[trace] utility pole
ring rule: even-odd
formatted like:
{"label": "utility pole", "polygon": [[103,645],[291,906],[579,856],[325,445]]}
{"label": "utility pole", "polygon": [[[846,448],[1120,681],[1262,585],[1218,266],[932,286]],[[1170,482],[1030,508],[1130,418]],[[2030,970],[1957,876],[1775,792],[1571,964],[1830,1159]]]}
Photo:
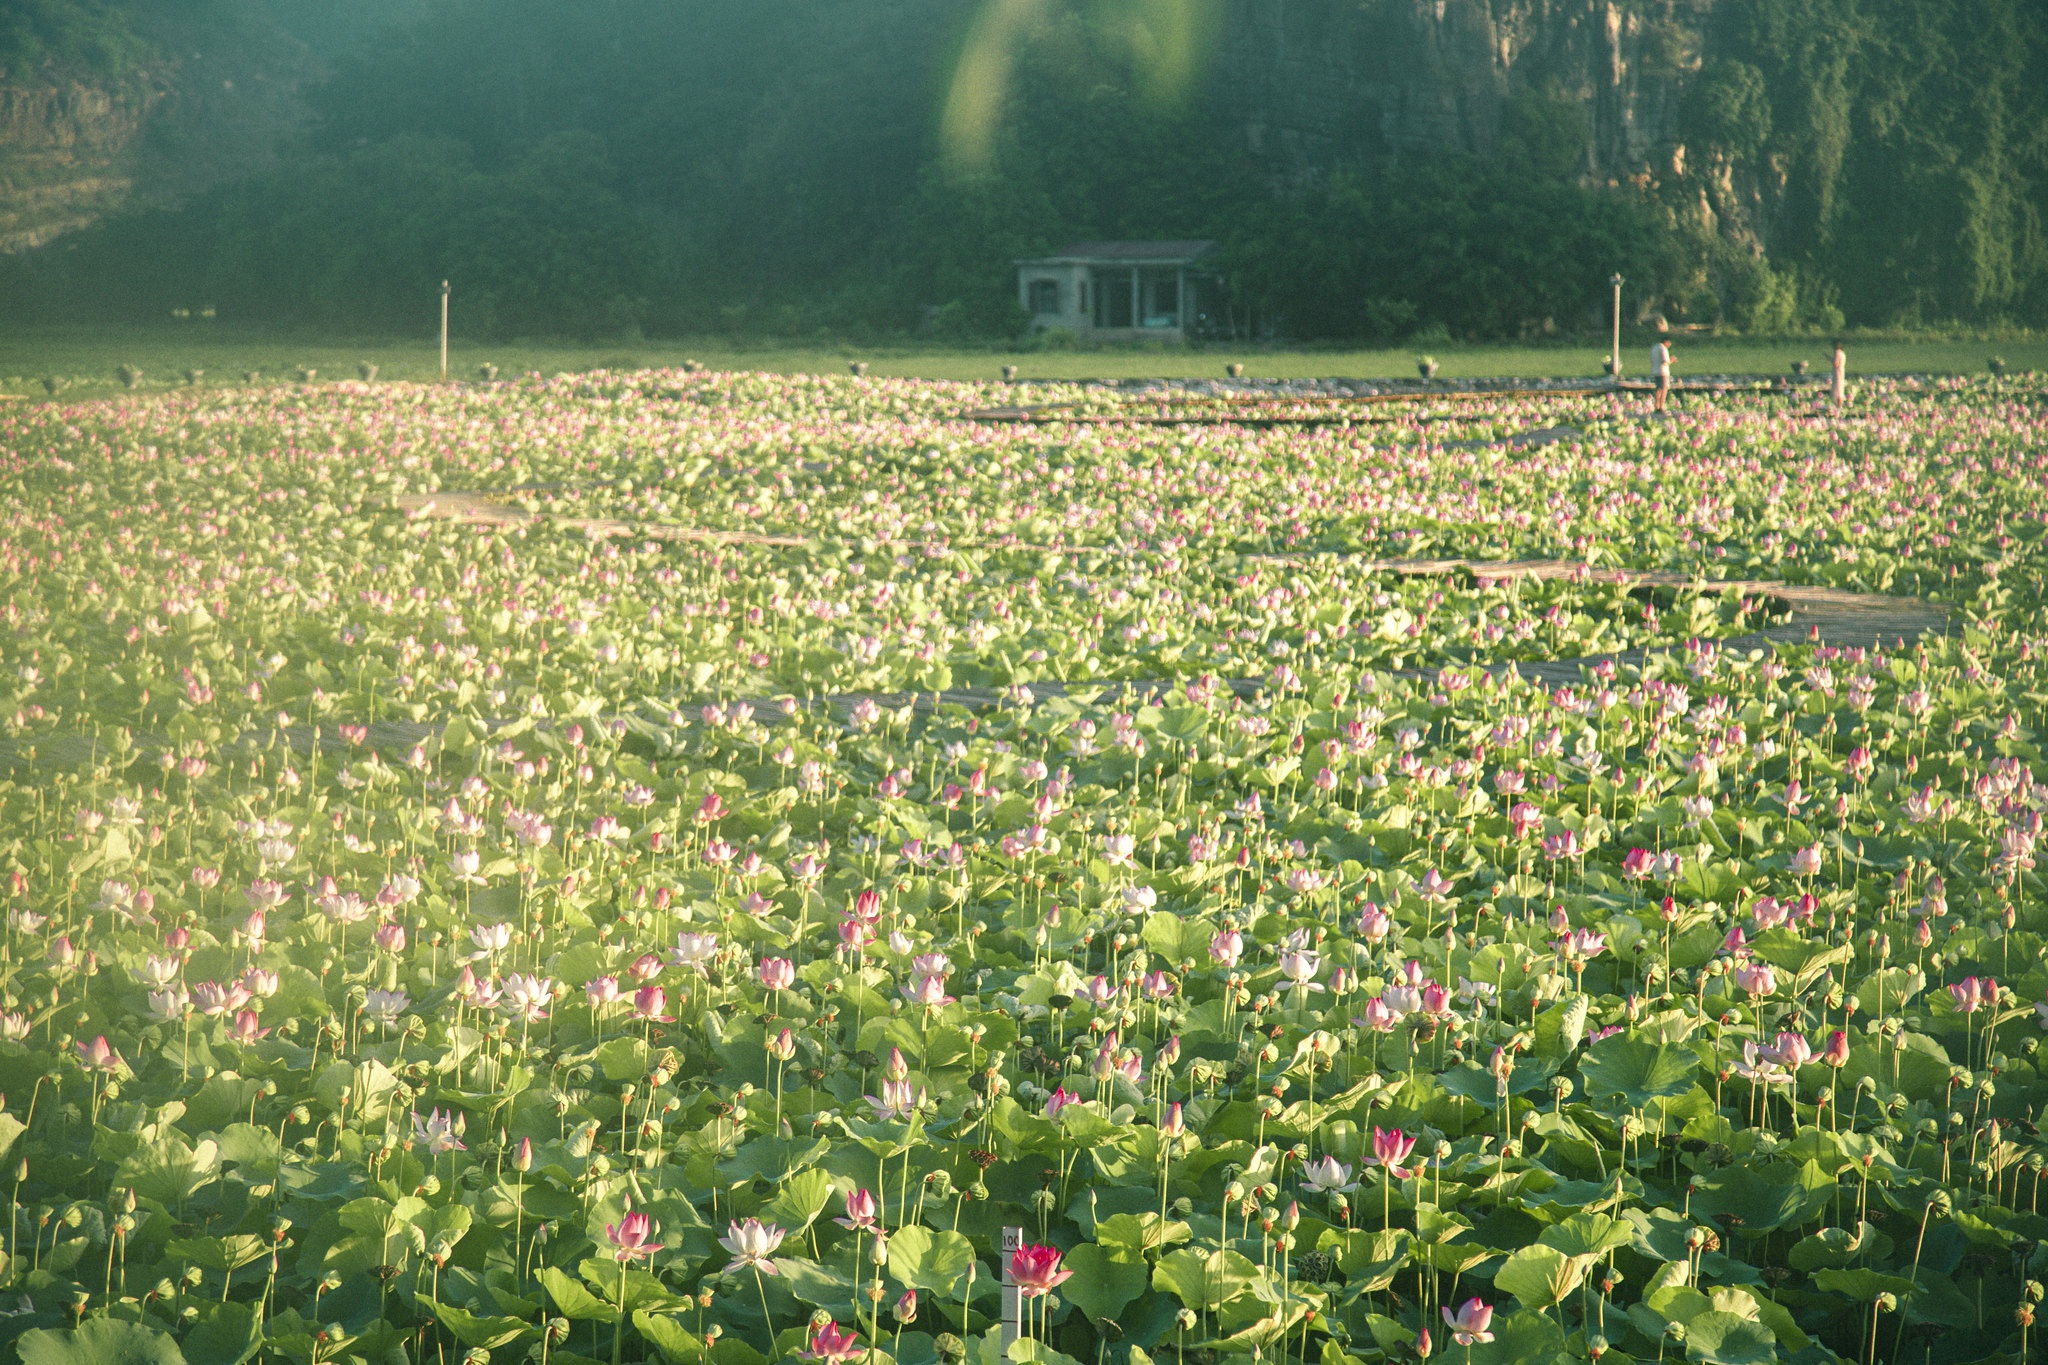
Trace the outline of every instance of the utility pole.
{"label": "utility pole", "polygon": [[1623,276],[1617,272],[1611,278],[1610,283],[1613,291],[1612,320],[1612,377],[1617,387],[1621,384],[1622,366],[1620,343],[1621,317],[1621,288],[1624,282]]}
{"label": "utility pole", "polygon": [[448,376],[448,333],[450,284],[445,278],[441,285],[440,369],[441,377],[445,382]]}

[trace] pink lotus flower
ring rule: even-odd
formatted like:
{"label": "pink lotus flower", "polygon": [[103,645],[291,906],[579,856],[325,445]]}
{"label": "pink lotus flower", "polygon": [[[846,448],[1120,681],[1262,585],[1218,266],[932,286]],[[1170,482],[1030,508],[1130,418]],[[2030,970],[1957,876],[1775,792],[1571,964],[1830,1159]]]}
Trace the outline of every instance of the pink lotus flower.
{"label": "pink lotus flower", "polygon": [[1770,965],[1765,963],[1745,963],[1735,969],[1732,975],[1736,984],[1754,998],[1772,994],[1776,986],[1775,975]]}
{"label": "pink lotus flower", "polygon": [[1494,1309],[1476,1297],[1472,1297],[1454,1313],[1448,1306],[1441,1308],[1443,1319],[1452,1330],[1454,1342],[1467,1347],[1476,1343],[1490,1343],[1495,1339],[1489,1329]]}
{"label": "pink lotus flower", "polygon": [[1416,1146],[1416,1139],[1405,1136],[1401,1129],[1388,1131],[1375,1126],[1373,1140],[1373,1161],[1385,1169],[1392,1178],[1407,1179],[1419,1173],[1420,1167],[1405,1170],[1400,1164],[1408,1158]]}
{"label": "pink lotus flower", "polygon": [[1049,1119],[1056,1119],[1061,1111],[1068,1105],[1077,1102],[1080,1097],[1059,1087],[1046,1099],[1044,1107],[1044,1116]]}
{"label": "pink lotus flower", "polygon": [[873,1194],[864,1188],[845,1193],[846,1216],[835,1219],[841,1226],[852,1230],[869,1231],[876,1227],[879,1210],[878,1203]]}
{"label": "pink lotus flower", "polygon": [[614,1248],[614,1259],[623,1264],[650,1257],[660,1249],[659,1228],[644,1212],[633,1211],[627,1213],[619,1224],[606,1224],[606,1233]]}
{"label": "pink lotus flower", "polygon": [[229,1013],[247,1004],[250,998],[249,994],[238,981],[225,985],[215,982],[197,983],[192,989],[194,1003],[201,1012],[210,1016],[217,1016]]}
{"label": "pink lotus flower", "polygon": [[1947,988],[1958,1012],[1967,1014],[1975,1012],[1986,1005],[1995,1005],[1998,997],[1998,986],[1994,979],[1971,976],[1958,983],[1952,983]]}
{"label": "pink lotus flower", "polygon": [[1598,956],[1606,946],[1606,936],[1586,929],[1573,931],[1558,943],[1559,950],[1567,957],[1576,961],[1586,961]]}
{"label": "pink lotus flower", "polygon": [[909,1081],[885,1079],[881,1085],[881,1097],[865,1096],[866,1100],[873,1110],[877,1121],[892,1119],[908,1119],[914,1116],[922,1104],[924,1093],[920,1090],[914,1090]]}
{"label": "pink lotus flower", "polygon": [[244,1044],[251,1044],[266,1036],[271,1030],[259,1026],[259,1017],[254,1011],[242,1010],[237,1014],[234,1023],[228,1028],[228,1035],[231,1040]]}
{"label": "pink lotus flower", "polygon": [[1622,870],[1625,877],[1631,880],[1639,880],[1647,878],[1651,873],[1655,864],[1655,856],[1651,851],[1637,847],[1631,849],[1624,859],[1622,865]]}
{"label": "pink lotus flower", "polygon": [[[813,1326],[808,1349],[800,1353],[803,1359],[822,1362],[826,1365],[841,1365],[866,1353],[852,1328],[840,1328],[835,1321]],[[914,1316],[914,1293],[912,1312]]]}
{"label": "pink lotus flower", "polygon": [[1769,1050],[1782,1064],[1795,1070],[1813,1059],[1814,1053],[1806,1038],[1801,1034],[1793,1032],[1780,1032]]}
{"label": "pink lotus flower", "polygon": [[1073,1275],[1072,1271],[1060,1267],[1062,1253],[1055,1247],[1028,1245],[1013,1253],[1009,1266],[1011,1280],[1024,1298],[1040,1297],[1049,1293]]}
{"label": "pink lotus flower", "polygon": [[765,988],[772,991],[787,990],[793,984],[795,976],[794,964],[789,959],[770,957],[762,960],[759,966],[759,979]]}
{"label": "pink lotus flower", "polygon": [[1839,1068],[1845,1065],[1849,1059],[1850,1050],[1848,1037],[1843,1030],[1834,1030],[1830,1035],[1829,1040],[1822,1054],[1822,1060],[1831,1067]]}
{"label": "pink lotus flower", "polygon": [[74,1044],[82,1065],[87,1069],[110,1074],[119,1070],[124,1065],[121,1056],[108,1042],[104,1035],[99,1035],[91,1043],[79,1042]]}
{"label": "pink lotus flower", "polygon": [[1790,859],[1790,870],[1795,876],[1810,877],[1818,873],[1822,866],[1822,855],[1818,844],[1795,850]]}
{"label": "pink lotus flower", "polygon": [[1319,953],[1310,951],[1293,951],[1281,954],[1279,961],[1280,970],[1290,987],[1305,991],[1321,993],[1326,988],[1312,979],[1318,974],[1321,965]]}
{"label": "pink lotus flower", "polygon": [[717,954],[717,935],[684,932],[678,935],[676,946],[671,950],[669,960],[672,965],[687,969],[695,969],[701,974],[706,973],[706,964]]}
{"label": "pink lotus flower", "polygon": [[1212,936],[1209,947],[1209,953],[1213,963],[1226,969],[1234,968],[1241,958],[1244,944],[1241,934],[1233,930],[1224,930]]}
{"label": "pink lotus flower", "polygon": [[953,1002],[955,998],[945,993],[945,978],[936,974],[925,974],[912,981],[906,981],[900,988],[900,992],[909,1003],[926,1008],[934,1008],[940,1005]]}
{"label": "pink lotus flower", "polygon": [[750,1216],[742,1222],[734,1221],[729,1224],[729,1234],[718,1240],[733,1256],[726,1269],[727,1273],[750,1267],[761,1273],[776,1275],[780,1273],[769,1259],[784,1239],[784,1231],[773,1225],[764,1225]]}
{"label": "pink lotus flower", "polygon": [[658,985],[647,985],[635,992],[633,1002],[635,1017],[645,1021],[668,1022],[674,1018],[663,1013],[666,1007],[666,991]]}
{"label": "pink lotus flower", "polygon": [[1354,1023],[1380,1033],[1389,1033],[1398,1025],[1400,1013],[1391,1007],[1383,995],[1369,1000],[1365,1004],[1363,1017],[1354,1019]]}
{"label": "pink lotus flower", "polygon": [[449,1150],[467,1150],[455,1132],[453,1118],[439,1109],[435,1109],[428,1118],[422,1118],[416,1111],[412,1114],[413,1140],[427,1147],[429,1153],[436,1156]]}

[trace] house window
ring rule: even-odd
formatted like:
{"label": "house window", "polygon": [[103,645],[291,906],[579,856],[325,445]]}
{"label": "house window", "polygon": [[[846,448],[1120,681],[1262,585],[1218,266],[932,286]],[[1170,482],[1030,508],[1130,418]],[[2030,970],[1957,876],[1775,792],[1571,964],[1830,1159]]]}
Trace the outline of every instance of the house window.
{"label": "house window", "polygon": [[1059,283],[1053,280],[1035,280],[1029,286],[1030,311],[1037,316],[1055,315],[1060,312],[1059,293]]}

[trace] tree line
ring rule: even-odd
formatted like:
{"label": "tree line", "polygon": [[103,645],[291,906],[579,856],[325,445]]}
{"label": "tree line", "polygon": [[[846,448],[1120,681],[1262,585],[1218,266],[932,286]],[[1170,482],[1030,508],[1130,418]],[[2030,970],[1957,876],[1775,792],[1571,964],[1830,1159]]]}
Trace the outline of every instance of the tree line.
{"label": "tree line", "polygon": [[[170,207],[140,208],[0,265],[0,303],[16,316],[151,318],[203,303],[229,319],[369,330],[419,329],[444,277],[457,282],[463,328],[485,336],[687,334],[1011,336],[1022,325],[1008,262],[1077,238],[1212,237],[1235,314],[1301,339],[1398,339],[1419,333],[1502,338],[1593,329],[1611,271],[1672,318],[1771,331],[1807,326],[2048,325],[2048,0],[1720,0],[1670,39],[1682,78],[1684,165],[1619,186],[1588,183],[1584,100],[1561,88],[1517,88],[1506,97],[1498,143],[1481,156],[1448,148],[1376,147],[1282,184],[1240,134],[1241,115],[1199,61],[1166,93],[1133,27],[1159,0],[1035,0],[1009,30],[991,115],[970,157],[945,136],[950,82],[989,19],[987,0],[422,0],[387,29],[337,51],[304,130],[269,169]],[[56,6],[11,40],[19,52],[65,41]],[[83,25],[102,65],[136,60],[118,32]]]}

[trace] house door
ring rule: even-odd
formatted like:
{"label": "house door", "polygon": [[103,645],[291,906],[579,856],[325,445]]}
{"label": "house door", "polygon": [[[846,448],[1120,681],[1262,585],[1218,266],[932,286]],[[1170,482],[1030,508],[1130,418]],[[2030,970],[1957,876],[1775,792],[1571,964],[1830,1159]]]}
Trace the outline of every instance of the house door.
{"label": "house door", "polygon": [[1106,328],[1130,328],[1136,325],[1135,319],[1137,310],[1131,271],[1104,271],[1096,275],[1096,293],[1098,305],[1097,325]]}

